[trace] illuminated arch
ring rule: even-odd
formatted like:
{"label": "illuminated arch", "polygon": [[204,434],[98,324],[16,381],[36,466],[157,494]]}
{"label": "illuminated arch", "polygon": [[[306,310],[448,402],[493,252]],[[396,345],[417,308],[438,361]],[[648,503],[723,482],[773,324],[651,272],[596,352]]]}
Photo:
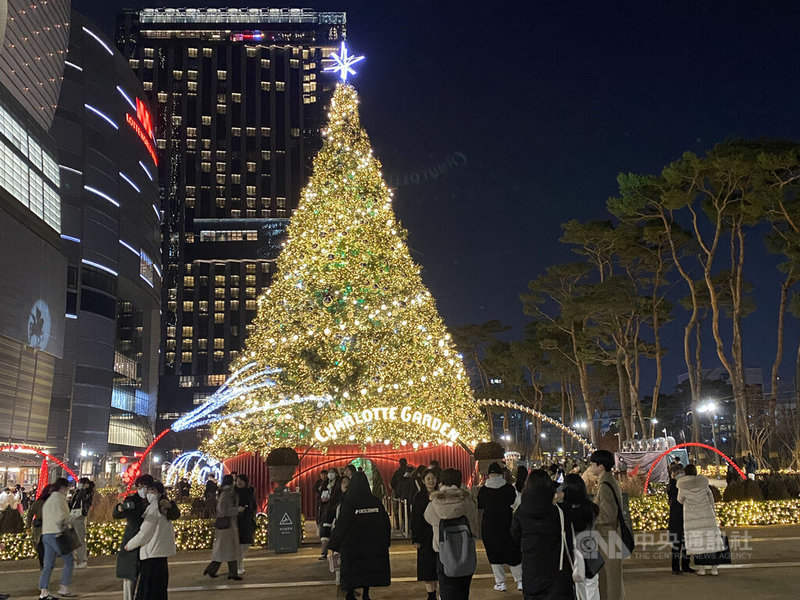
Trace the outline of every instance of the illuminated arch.
{"label": "illuminated arch", "polygon": [[645,481],[643,493],[646,495],[648,492],[649,484],[652,473],[657,463],[671,452],[677,449],[688,447],[700,447],[715,452],[726,460],[739,474],[744,481],[748,478],[738,465],[730,458],[727,455],[715,448],[706,444],[690,442],[691,443],[681,443],[663,452],[652,464],[647,474]]}
{"label": "illuminated arch", "polygon": [[6,451],[11,452],[22,450],[30,452],[34,452],[44,458],[39,472],[46,474],[43,480],[40,474],[40,481],[37,490],[36,497],[40,496],[44,488],[47,484],[48,477],[47,470],[47,461],[51,460],[66,471],[73,479],[77,481],[78,477],[68,465],[56,457],[38,448],[24,445],[6,445],[0,447],[0,452]]}
{"label": "illuminated arch", "polygon": [[569,435],[583,445],[586,450],[592,451],[596,448],[584,437],[572,429],[563,424],[562,422],[534,409],[511,401],[507,401],[492,399],[480,399],[475,401],[481,406],[506,408],[526,413],[557,428],[563,432]]}

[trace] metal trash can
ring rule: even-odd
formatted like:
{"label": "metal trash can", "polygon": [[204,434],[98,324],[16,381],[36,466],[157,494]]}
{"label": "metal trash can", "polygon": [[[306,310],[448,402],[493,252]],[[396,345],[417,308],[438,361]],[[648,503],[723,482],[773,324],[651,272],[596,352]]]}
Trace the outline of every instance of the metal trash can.
{"label": "metal trash can", "polygon": [[269,496],[268,509],[268,547],[278,553],[297,553],[302,538],[301,523],[301,493],[287,492],[274,493]]}

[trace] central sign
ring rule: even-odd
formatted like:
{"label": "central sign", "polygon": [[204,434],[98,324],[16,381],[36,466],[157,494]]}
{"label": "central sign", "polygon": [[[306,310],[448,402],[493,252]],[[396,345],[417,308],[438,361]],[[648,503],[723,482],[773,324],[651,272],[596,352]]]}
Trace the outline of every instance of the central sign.
{"label": "central sign", "polygon": [[409,405],[402,408],[394,407],[381,407],[366,409],[352,413],[348,413],[324,426],[316,428],[314,433],[317,440],[323,443],[336,438],[340,432],[375,421],[400,421],[406,423],[413,423],[432,430],[452,442],[458,441],[459,433],[450,423],[429,414],[416,410]]}

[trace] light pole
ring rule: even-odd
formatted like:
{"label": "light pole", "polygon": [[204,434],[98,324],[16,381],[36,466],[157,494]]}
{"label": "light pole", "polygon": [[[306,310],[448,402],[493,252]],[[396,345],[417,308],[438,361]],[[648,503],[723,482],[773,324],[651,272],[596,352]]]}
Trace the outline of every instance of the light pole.
{"label": "light pole", "polygon": [[[708,401],[697,407],[697,412],[701,414],[708,414],[711,426],[713,447],[718,451],[715,428],[716,413],[717,407],[716,403],[712,401]],[[719,467],[720,465],[718,452],[715,452],[716,477],[719,478]]]}

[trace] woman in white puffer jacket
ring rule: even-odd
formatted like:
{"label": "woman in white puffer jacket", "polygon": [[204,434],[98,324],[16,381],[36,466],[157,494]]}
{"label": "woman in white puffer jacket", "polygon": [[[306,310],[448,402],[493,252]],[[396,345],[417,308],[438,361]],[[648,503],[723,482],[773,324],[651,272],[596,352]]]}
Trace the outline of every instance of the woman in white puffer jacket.
{"label": "woman in white puffer jacket", "polygon": [[140,568],[139,582],[136,589],[135,600],[167,600],[168,580],[168,557],[176,554],[175,536],[172,522],[164,515],[172,503],[166,498],[164,486],[159,482],[154,482],[147,490],[147,499],[149,503],[144,514],[144,520],[138,533],[123,548],[127,551],[139,548]]}
{"label": "woman in white puffer jacket", "polygon": [[[686,467],[684,476],[677,480],[677,501],[683,505],[684,521],[684,535],[687,554],[694,555],[703,554],[711,554],[720,552],[725,549],[717,519],[713,494],[710,489],[708,479],[701,475],[697,475],[696,465],[691,464]],[[705,565],[696,565],[698,568],[697,575],[705,575]],[[718,575],[717,565],[711,565],[711,575]]]}

